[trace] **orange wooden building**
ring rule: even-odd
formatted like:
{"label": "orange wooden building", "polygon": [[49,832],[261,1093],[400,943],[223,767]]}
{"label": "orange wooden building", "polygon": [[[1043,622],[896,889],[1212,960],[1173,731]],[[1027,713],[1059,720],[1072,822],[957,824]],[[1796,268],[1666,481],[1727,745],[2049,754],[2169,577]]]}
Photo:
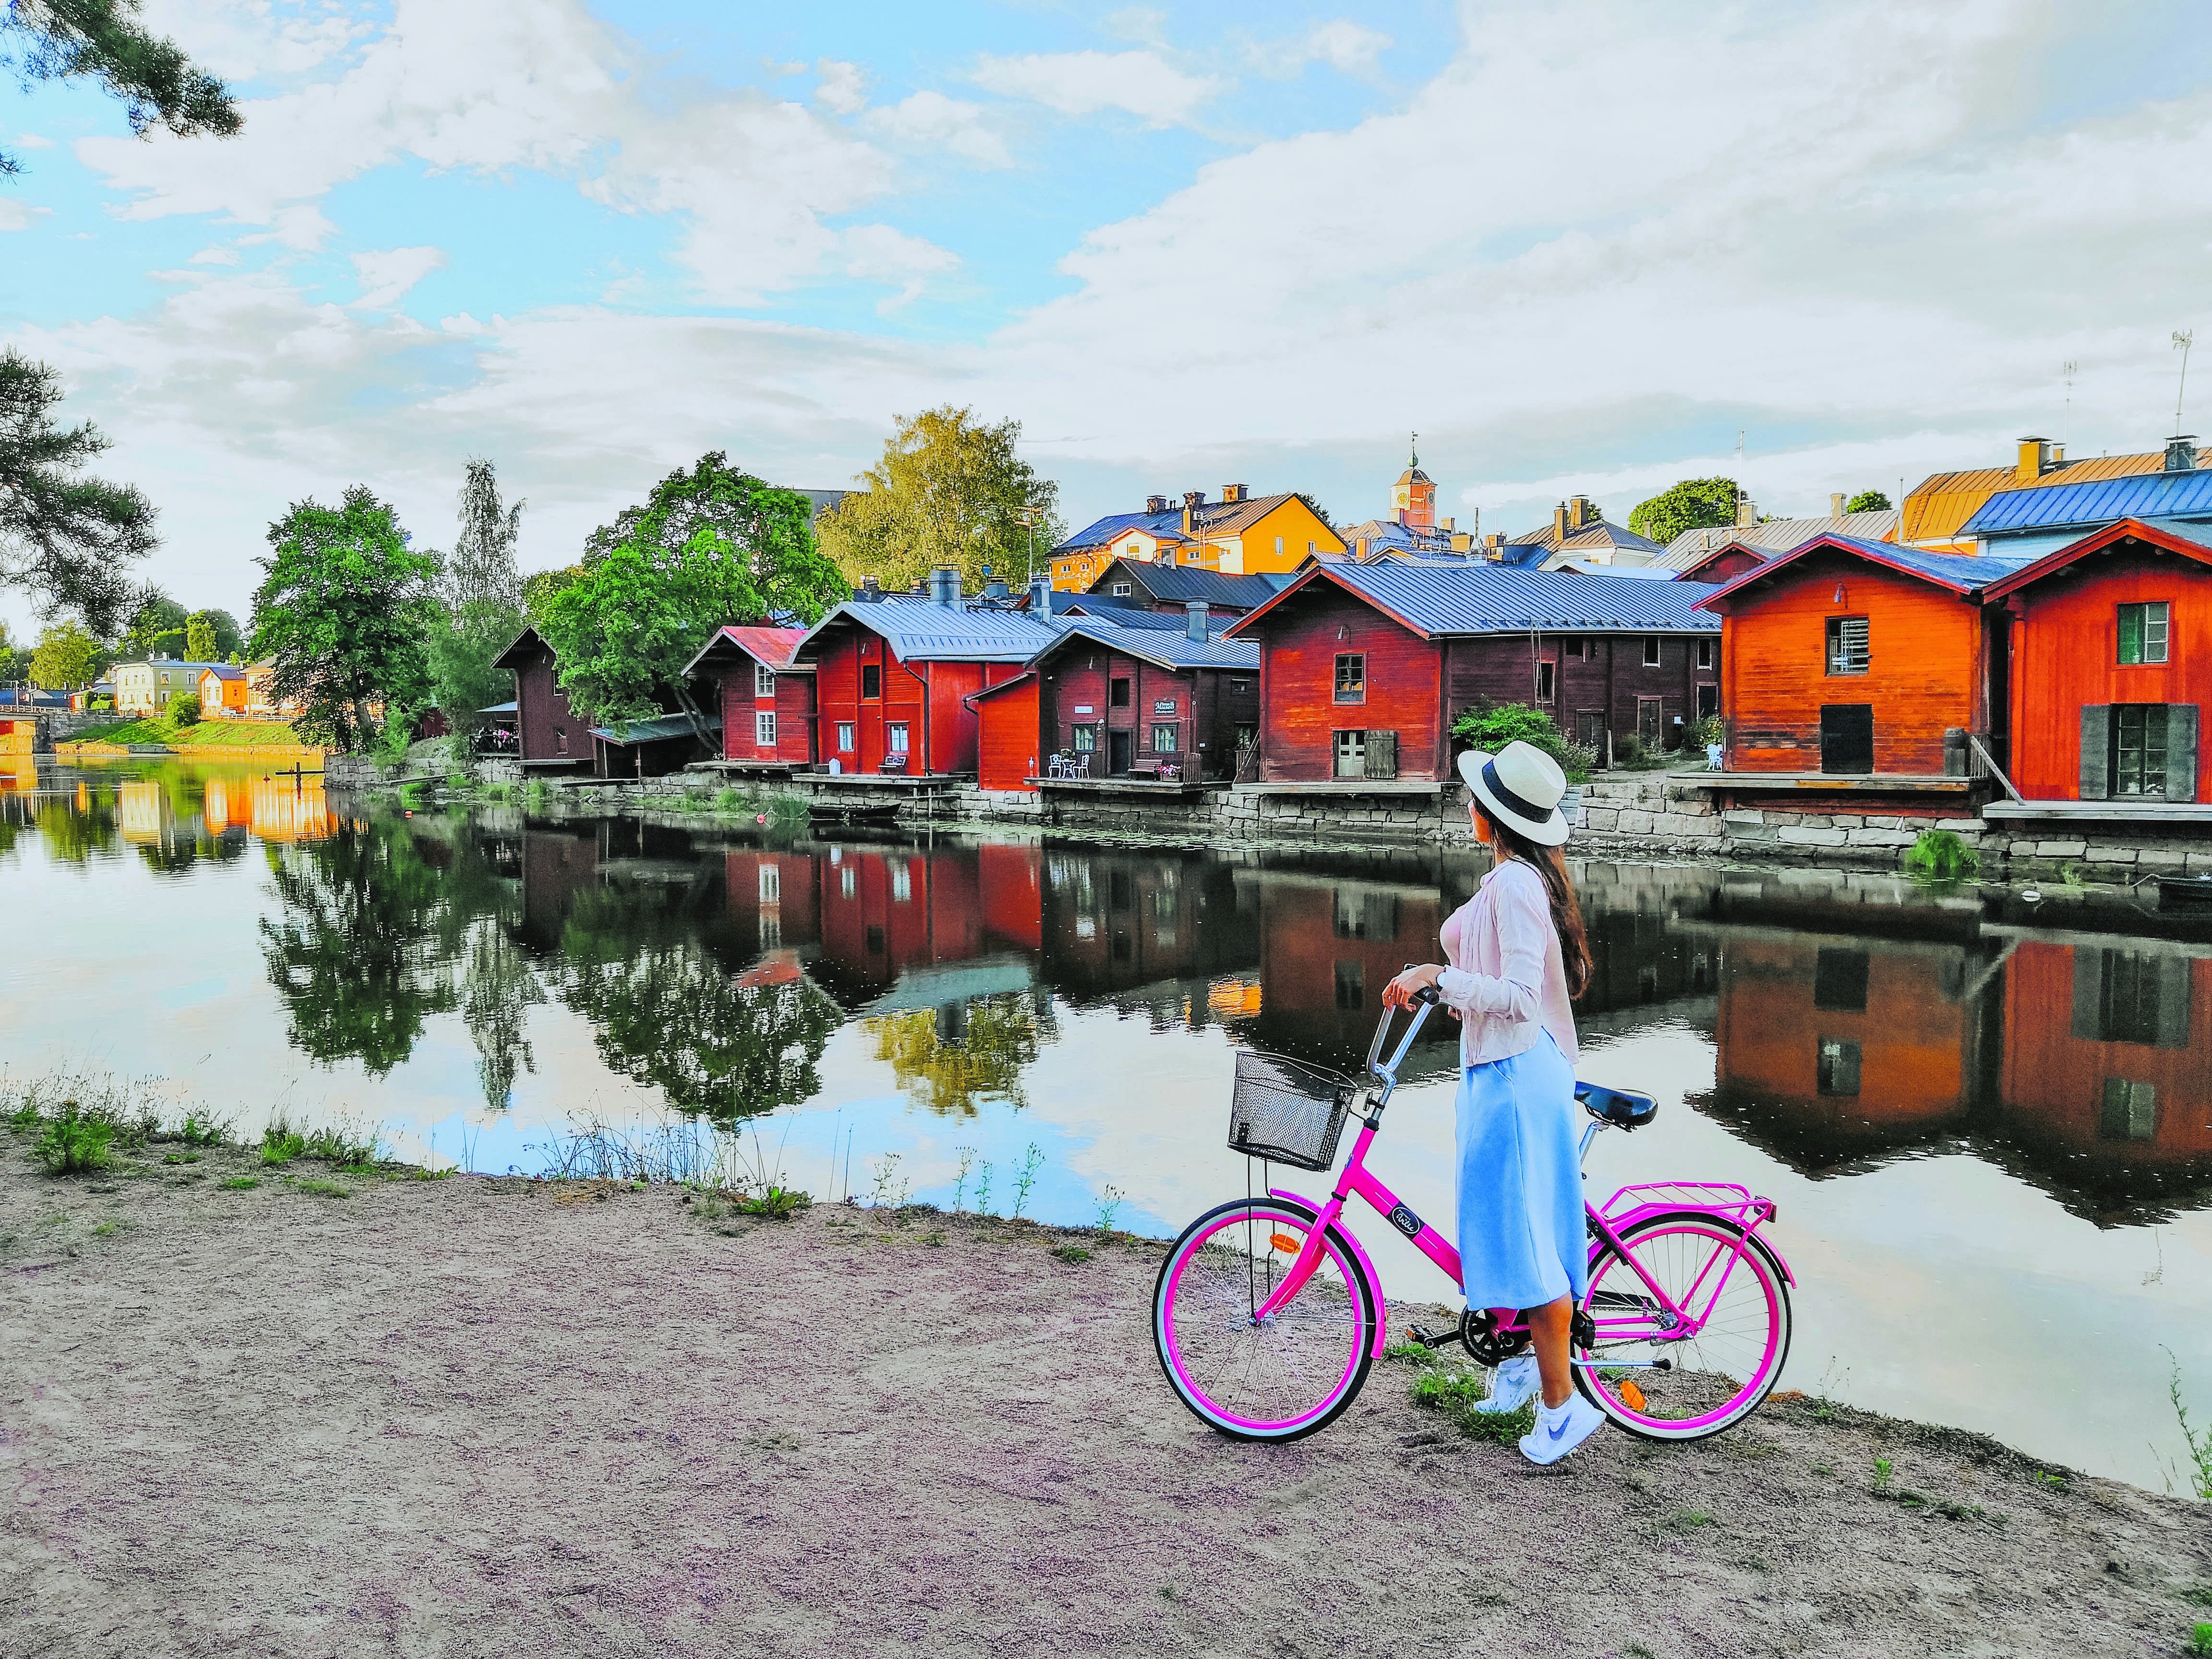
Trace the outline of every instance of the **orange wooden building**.
{"label": "orange wooden building", "polygon": [[2212,762],[2200,740],[2200,711],[2212,698],[2212,529],[2125,519],[2007,574],[1986,589],[1992,620],[2009,630],[2010,775],[2029,800],[2212,801]]}

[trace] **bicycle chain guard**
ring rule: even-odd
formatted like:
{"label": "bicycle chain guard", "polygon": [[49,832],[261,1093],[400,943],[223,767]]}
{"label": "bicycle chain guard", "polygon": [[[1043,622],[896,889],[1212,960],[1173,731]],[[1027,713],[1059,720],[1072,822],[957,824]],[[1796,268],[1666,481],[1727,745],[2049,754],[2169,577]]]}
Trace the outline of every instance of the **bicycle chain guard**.
{"label": "bicycle chain guard", "polygon": [[1462,1312],[1459,1337],[1472,1358],[1480,1364],[1492,1367],[1527,1350],[1530,1338],[1527,1329],[1499,1330],[1493,1311],[1488,1309],[1469,1309]]}

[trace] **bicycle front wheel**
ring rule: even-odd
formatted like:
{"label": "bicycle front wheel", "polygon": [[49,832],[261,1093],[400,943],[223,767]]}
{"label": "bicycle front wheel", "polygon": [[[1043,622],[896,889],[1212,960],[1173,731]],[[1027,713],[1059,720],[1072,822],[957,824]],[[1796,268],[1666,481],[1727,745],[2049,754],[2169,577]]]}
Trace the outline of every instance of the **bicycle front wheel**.
{"label": "bicycle front wheel", "polygon": [[1650,1217],[1620,1236],[1625,1255],[1607,1249],[1594,1261],[1574,1346],[1573,1380],[1580,1391],[1621,1428],[1643,1438],[1676,1441],[1705,1437],[1729,1428],[1755,1409],[1774,1386],[1788,1355],[1792,1320],[1788,1284],[1776,1260],[1755,1237],[1710,1212],[1686,1211]]}
{"label": "bicycle front wheel", "polygon": [[1273,1197],[1223,1204],[1190,1224],[1163,1263],[1156,1287],[1153,1319],[1156,1348],[1166,1378],[1188,1409],[1218,1431],[1237,1439],[1288,1441],[1315,1432],[1336,1418],[1356,1396],[1370,1367],[1380,1298],[1346,1237],[1332,1227],[1322,1237],[1321,1263],[1295,1297],[1262,1322],[1255,1313],[1282,1279],[1318,1223],[1316,1211]]}

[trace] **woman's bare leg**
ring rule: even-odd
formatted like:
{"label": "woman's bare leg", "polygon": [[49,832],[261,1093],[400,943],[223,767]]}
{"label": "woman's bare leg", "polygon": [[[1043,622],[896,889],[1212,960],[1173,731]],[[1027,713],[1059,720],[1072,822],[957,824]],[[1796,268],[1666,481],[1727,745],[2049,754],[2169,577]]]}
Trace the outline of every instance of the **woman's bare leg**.
{"label": "woman's bare leg", "polygon": [[1524,1310],[1541,1380],[1541,1398],[1546,1407],[1555,1408],[1564,1404],[1572,1392],[1569,1359],[1571,1309],[1571,1297],[1563,1297],[1550,1304]]}

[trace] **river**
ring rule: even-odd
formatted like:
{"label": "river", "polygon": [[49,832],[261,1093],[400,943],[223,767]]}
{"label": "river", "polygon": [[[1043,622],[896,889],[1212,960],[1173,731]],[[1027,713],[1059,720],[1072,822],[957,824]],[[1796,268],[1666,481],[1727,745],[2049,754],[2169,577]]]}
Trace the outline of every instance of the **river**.
{"label": "river", "polygon": [[[1038,1217],[1170,1234],[1246,1179],[1224,1139],[1234,1052],[1251,1047],[1356,1066],[1397,968],[1434,957],[1437,926],[1481,873],[1468,857],[1141,850],[1065,841],[588,817],[499,805],[447,815],[325,800],[315,780],[270,776],[248,763],[143,761],[59,768],[1,758],[0,870],[0,1062],[17,1079],[61,1070],[131,1078],[254,1130],[271,1114],[377,1127],[396,1155],[489,1170],[540,1170],[565,1135],[593,1122],[633,1134],[675,1121],[751,1124],[750,1156],[811,1193],[972,1202],[988,1166],[992,1209]],[[1656,1093],[1656,1124],[1599,1138],[1589,1170],[1594,1188],[1681,1177],[1740,1182],[1779,1200],[1777,1237],[1798,1275],[1796,1339],[1784,1385],[1987,1432],[2051,1460],[2158,1486],[2180,1444],[2166,1390],[2176,1364],[2201,1420],[2212,1414],[2212,933],[2114,890],[1929,889],[1901,878],[1832,872],[1576,862],[1598,971],[1580,1012],[1583,1077]],[[1418,1211],[1449,1216],[1455,1048],[1443,1031],[1419,1048],[1371,1162]],[[1451,1287],[1376,1217],[1359,1224],[1393,1296],[1444,1298]]]}

